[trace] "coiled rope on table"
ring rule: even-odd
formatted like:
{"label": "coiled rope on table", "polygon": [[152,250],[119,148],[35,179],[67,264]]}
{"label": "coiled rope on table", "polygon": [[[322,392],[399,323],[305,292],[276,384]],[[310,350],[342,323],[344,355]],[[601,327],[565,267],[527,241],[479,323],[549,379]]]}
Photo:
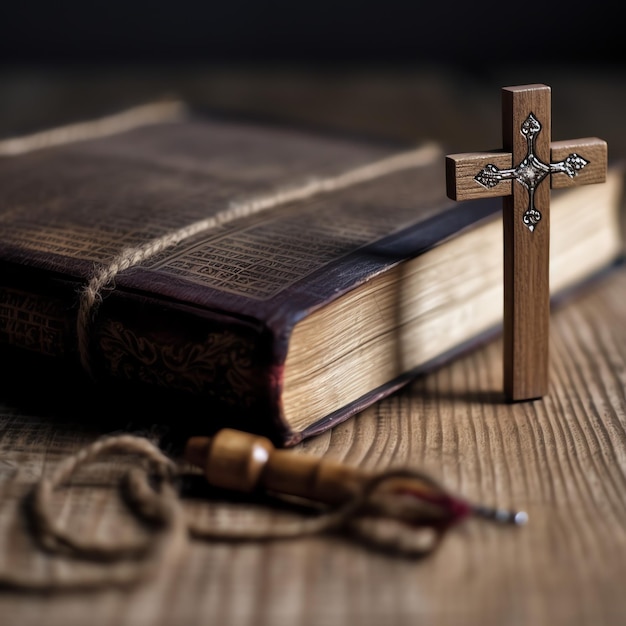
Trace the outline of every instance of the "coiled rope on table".
{"label": "coiled rope on table", "polygon": [[[177,484],[188,470],[171,459],[155,444],[145,437],[124,434],[103,437],[66,458],[50,473],[37,482],[28,496],[28,505],[23,509],[35,543],[50,556],[100,565],[94,570],[66,567],[42,575],[34,572],[22,573],[11,570],[0,572],[0,587],[33,591],[90,589],[104,587],[127,587],[152,578],[182,557],[190,538],[226,542],[253,542],[293,539],[328,532],[347,530],[356,532],[361,540],[380,548],[391,549],[411,557],[423,556],[436,549],[447,529],[466,515],[468,511],[446,507],[439,509],[416,498],[380,497],[387,481],[401,477],[415,477],[428,482],[430,490],[439,489],[434,481],[418,472],[395,469],[375,474],[354,497],[336,507],[331,507],[321,512],[262,529],[254,526],[238,529],[201,524],[187,515]],[[135,518],[152,531],[146,536],[132,541],[107,541],[85,537],[72,530],[70,522],[60,523],[52,506],[55,493],[68,484],[80,468],[104,456],[121,453],[138,456],[142,463],[128,471],[116,486]],[[426,528],[433,531],[425,546],[422,541],[401,542],[398,535],[383,537],[356,524],[370,516],[395,520],[403,524],[410,532]],[[453,500],[441,489],[442,503]]]}

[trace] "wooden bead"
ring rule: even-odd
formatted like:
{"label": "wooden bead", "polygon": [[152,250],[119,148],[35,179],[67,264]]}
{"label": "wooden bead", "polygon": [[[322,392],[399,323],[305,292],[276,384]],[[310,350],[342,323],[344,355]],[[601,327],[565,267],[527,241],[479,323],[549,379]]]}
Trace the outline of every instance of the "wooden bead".
{"label": "wooden bead", "polygon": [[206,477],[209,483],[217,487],[244,492],[250,492],[258,485],[261,475],[274,448],[269,439],[248,433],[225,429],[220,431],[210,439],[203,437],[193,437],[187,442],[185,457],[188,461],[204,469]]}
{"label": "wooden bead", "polygon": [[329,503],[339,503],[354,495],[369,475],[359,469],[313,456],[275,449],[267,438],[236,430],[224,429],[211,438],[203,437],[193,437],[188,440],[184,454],[185,459],[193,465],[203,468],[208,482],[214,486],[248,493],[258,487],[272,491]]}

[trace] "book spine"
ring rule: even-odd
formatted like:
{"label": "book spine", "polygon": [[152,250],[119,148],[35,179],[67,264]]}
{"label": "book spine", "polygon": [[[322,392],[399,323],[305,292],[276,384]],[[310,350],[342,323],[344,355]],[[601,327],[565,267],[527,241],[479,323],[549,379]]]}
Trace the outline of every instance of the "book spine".
{"label": "book spine", "polygon": [[96,376],[103,375],[155,385],[212,398],[226,404],[250,408],[262,397],[267,397],[266,378],[271,341],[262,328],[219,313],[210,313],[202,310],[161,303],[153,299],[117,293],[104,302],[95,325],[91,344]]}
{"label": "book spine", "polygon": [[181,394],[188,399],[195,399],[202,408],[207,432],[218,426],[228,425],[267,435],[281,446],[296,436],[286,424],[282,413],[281,398],[283,366],[276,354],[276,339],[266,326],[255,320],[241,318],[224,313],[162,301],[141,295],[116,291],[103,303],[94,326],[91,347],[94,357],[94,376],[119,381],[149,389],[160,389],[169,394]]}

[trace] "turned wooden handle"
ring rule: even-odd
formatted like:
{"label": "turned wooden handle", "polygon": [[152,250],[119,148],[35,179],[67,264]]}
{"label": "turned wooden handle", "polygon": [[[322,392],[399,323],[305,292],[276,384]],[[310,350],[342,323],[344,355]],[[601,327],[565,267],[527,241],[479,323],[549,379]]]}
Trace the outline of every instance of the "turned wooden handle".
{"label": "turned wooden handle", "polygon": [[[291,451],[275,448],[269,439],[249,433],[225,428],[212,437],[192,437],[187,441],[183,457],[189,463],[203,469],[209,483],[217,487],[244,492],[260,489],[303,498],[332,505],[345,503],[369,488],[380,476],[341,463]],[[471,514],[500,523],[521,525],[527,522],[527,513],[469,504],[463,500],[449,495],[424,476],[409,472],[399,472],[382,476],[386,479],[385,489],[387,493],[411,496],[431,506],[430,519],[435,519],[439,525],[442,519],[457,522]],[[378,508],[399,518],[403,515],[401,508],[384,506]],[[415,512],[405,508],[408,518],[415,522]],[[376,509],[376,503],[372,499],[368,504]],[[420,510],[421,520],[425,519],[424,512]]]}
{"label": "turned wooden handle", "polygon": [[192,437],[187,441],[184,453],[185,460],[195,466],[202,468],[209,483],[214,486],[244,492],[249,492],[258,488],[332,504],[341,503],[354,495],[371,475],[357,468],[312,456],[275,448],[268,438],[230,429],[223,429],[212,437]]}

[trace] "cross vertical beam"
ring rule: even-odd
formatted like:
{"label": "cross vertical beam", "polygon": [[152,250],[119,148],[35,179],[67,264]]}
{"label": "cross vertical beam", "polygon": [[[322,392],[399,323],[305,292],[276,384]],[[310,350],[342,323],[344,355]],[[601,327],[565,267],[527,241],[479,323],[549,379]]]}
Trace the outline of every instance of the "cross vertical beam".
{"label": "cross vertical beam", "polygon": [[502,88],[502,124],[503,150],[481,153],[464,153],[446,156],[447,193],[454,201],[496,196],[503,196],[504,273],[503,360],[504,392],[510,401],[532,400],[544,396],[548,391],[550,296],[549,273],[550,239],[550,188],[605,182],[607,166],[607,143],[595,137],[551,143],[551,90],[547,85],[534,84]]}
{"label": "cross vertical beam", "polygon": [[[527,400],[541,397],[547,393],[548,377],[550,307],[549,272],[550,237],[549,222],[550,188],[548,179],[534,189],[534,207],[542,217],[531,231],[525,224],[524,215],[528,209],[531,191],[521,184],[512,184],[512,194],[503,198],[504,269],[503,378],[505,395],[512,400]],[[541,121],[541,131],[535,136],[534,155],[544,163],[550,163],[551,111],[551,92],[546,86],[504,88],[502,94],[503,150],[512,153],[512,163],[522,163],[527,155],[527,139],[519,130],[530,115]]]}

